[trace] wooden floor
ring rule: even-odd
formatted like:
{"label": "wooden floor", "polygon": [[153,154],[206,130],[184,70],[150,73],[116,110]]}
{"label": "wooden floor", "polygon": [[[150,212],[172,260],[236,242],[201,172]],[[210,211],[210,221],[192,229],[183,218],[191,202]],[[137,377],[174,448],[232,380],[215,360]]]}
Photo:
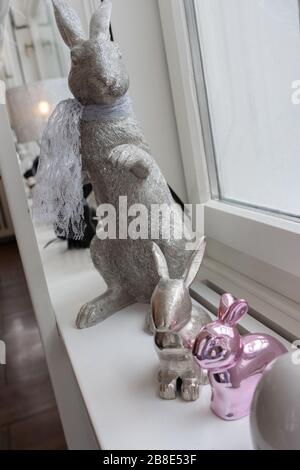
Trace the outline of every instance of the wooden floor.
{"label": "wooden floor", "polygon": [[54,450],[65,449],[66,445],[48,373],[39,333],[17,247],[15,243],[0,245],[0,340],[5,341],[7,350],[6,366],[0,366],[0,450]]}

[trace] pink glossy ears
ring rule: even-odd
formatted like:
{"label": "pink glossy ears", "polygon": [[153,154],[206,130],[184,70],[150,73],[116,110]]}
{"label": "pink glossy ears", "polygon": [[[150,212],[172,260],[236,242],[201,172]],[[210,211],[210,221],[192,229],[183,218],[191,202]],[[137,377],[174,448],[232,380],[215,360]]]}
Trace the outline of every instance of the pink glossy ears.
{"label": "pink glossy ears", "polygon": [[221,299],[218,313],[218,317],[221,322],[226,323],[232,326],[238,323],[243,316],[247,313],[249,309],[249,305],[245,300],[241,299],[235,299],[232,295],[227,293],[222,296]]}

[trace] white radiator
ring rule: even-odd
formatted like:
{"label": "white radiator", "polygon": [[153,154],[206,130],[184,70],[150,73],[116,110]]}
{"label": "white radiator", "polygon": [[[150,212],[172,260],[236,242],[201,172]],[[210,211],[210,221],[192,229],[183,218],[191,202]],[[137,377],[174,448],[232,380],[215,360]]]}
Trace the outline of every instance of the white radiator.
{"label": "white radiator", "polygon": [[9,237],[14,235],[14,231],[10,215],[6,198],[2,181],[1,176],[0,177],[0,240],[4,238]]}

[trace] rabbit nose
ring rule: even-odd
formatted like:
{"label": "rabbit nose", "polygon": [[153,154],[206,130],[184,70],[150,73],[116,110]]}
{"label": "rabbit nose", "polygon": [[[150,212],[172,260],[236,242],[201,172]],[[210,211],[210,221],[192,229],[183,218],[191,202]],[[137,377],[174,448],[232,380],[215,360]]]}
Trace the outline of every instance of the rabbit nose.
{"label": "rabbit nose", "polygon": [[117,85],[117,80],[118,79],[114,78],[109,77],[109,78],[103,80],[102,78],[101,80],[103,84],[104,82],[105,87],[109,89],[115,89]]}
{"label": "rabbit nose", "polygon": [[177,334],[167,332],[163,333],[157,333],[155,337],[155,343],[159,350],[172,349],[181,348],[182,344],[180,336]]}

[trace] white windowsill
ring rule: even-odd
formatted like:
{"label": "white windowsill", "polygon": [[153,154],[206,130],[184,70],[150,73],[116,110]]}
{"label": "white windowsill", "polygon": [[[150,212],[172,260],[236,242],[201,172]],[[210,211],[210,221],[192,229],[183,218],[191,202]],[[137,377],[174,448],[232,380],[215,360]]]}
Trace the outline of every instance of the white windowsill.
{"label": "white windowsill", "polygon": [[58,327],[80,388],[83,399],[100,447],[104,450],[124,449],[187,450],[221,449],[246,450],[252,448],[248,418],[234,422],[225,422],[214,416],[210,409],[210,386],[205,387],[199,400],[194,403],[185,403],[179,400],[168,402],[158,399],[156,376],[159,364],[153,345],[153,339],[142,332],[148,306],[142,305],[135,305],[116,314],[105,322],[91,329],[79,331],[75,328],[74,321],[80,306],[105,290],[105,285],[92,265],[88,250],[78,251],[67,251],[65,243],[53,244],[46,250],[41,249],[53,236],[51,231],[39,229],[37,234],[51,300],[56,315]]}
{"label": "white windowsill", "polygon": [[207,237],[262,261],[275,268],[283,270],[297,277],[300,277],[300,264],[299,247],[300,223],[293,220],[288,220],[258,211],[225,203],[220,201],[211,200],[204,205],[205,234]]}

